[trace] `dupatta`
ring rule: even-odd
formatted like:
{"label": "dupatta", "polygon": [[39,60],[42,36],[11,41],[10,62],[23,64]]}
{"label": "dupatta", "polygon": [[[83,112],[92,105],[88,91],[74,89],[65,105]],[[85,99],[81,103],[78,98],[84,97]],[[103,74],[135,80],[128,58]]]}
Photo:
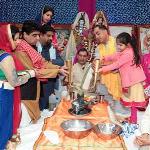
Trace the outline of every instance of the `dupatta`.
{"label": "dupatta", "polygon": [[[13,41],[10,28],[10,24],[6,24],[4,25],[0,25],[0,48],[8,53],[12,55],[13,58],[15,63],[15,66],[17,71],[24,70],[24,68],[20,61],[13,55],[12,54],[13,48],[12,49],[12,44],[11,44]],[[20,91],[20,87],[18,86],[19,87],[15,87],[14,94],[14,101],[13,108],[14,106],[13,117],[13,134],[17,134],[17,129],[19,128],[21,117],[21,108]]]}
{"label": "dupatta", "polygon": [[40,69],[41,67],[42,69],[43,64],[43,60],[44,60],[41,54],[40,54],[30,45],[24,40],[21,40],[20,43],[18,43],[16,50],[17,51],[21,51],[27,53],[27,54],[30,58],[33,64],[34,68]]}
{"label": "dupatta", "polygon": [[[107,72],[109,73],[101,74],[100,75],[100,76],[102,84],[105,84],[108,89],[108,92],[112,95],[115,100],[120,100],[121,94],[122,94],[121,89],[122,89],[121,86],[121,80],[119,74],[120,73]],[[98,45],[99,55],[100,59],[101,58],[104,56],[106,56],[114,54],[116,51],[116,43],[114,38],[110,36],[109,37],[109,41],[108,39],[107,45],[101,44]]]}
{"label": "dupatta", "polygon": [[[42,21],[43,13],[45,6],[41,9],[41,10],[39,14],[36,16],[35,21],[37,24],[41,26],[42,25]],[[59,47],[58,46],[57,36],[56,33],[55,33],[52,38],[52,43],[55,48]],[[52,22],[52,18],[47,24],[51,26],[52,26],[53,20]]]}
{"label": "dupatta", "polygon": [[[38,15],[36,16],[35,21],[37,24],[41,25],[42,23],[42,19],[43,15],[44,7],[43,7]],[[50,20],[47,24],[51,26],[52,21]]]}

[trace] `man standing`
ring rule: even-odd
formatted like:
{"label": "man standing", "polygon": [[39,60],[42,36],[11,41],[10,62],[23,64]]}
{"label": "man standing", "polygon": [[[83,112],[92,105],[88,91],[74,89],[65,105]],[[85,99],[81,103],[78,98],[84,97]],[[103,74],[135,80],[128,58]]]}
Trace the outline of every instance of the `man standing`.
{"label": "man standing", "polygon": [[56,78],[57,74],[60,73],[65,75],[67,72],[62,68],[60,66],[54,65],[50,62],[46,61],[34,48],[37,46],[35,46],[39,39],[40,31],[40,29],[38,25],[33,21],[26,21],[23,23],[22,32],[22,39],[18,45],[15,52],[16,57],[21,61],[25,68],[26,69],[35,69],[36,73],[36,78],[31,79],[28,83],[22,86],[21,87],[21,99],[23,103],[24,103],[33,122],[37,121],[37,120],[40,116],[39,102],[40,90],[40,79],[43,78]]}
{"label": "man standing", "polygon": [[[64,65],[64,61],[63,60],[60,56],[59,54],[53,46],[52,43],[52,39],[55,32],[54,28],[46,24],[42,26],[40,30],[40,39],[38,43],[37,44],[37,49],[40,54],[48,61],[52,62],[52,64],[60,66],[62,66]],[[48,81],[44,82],[41,82],[41,86],[43,90],[43,93],[40,98],[40,108],[41,110],[46,109],[49,107],[49,96],[52,94],[56,94],[54,89],[58,90],[59,86],[59,78],[58,76],[55,78],[49,78]],[[56,101],[54,101],[53,104],[56,104]],[[55,100],[54,98],[53,100]],[[55,96],[54,97],[55,99]]]}
{"label": "man standing", "polygon": [[[115,112],[115,113],[118,117],[118,119],[122,119],[126,118],[130,116],[130,110],[129,108],[125,108],[122,104],[120,104],[121,93],[122,94],[120,77],[118,72],[114,71],[103,74],[100,74],[101,82],[101,84],[98,89],[101,95],[102,94],[103,96],[102,90],[104,93],[104,99],[108,101],[111,107]],[[109,35],[109,32],[107,28],[103,25],[95,25],[93,29],[94,30],[94,34],[98,44],[99,44],[96,50],[96,53],[98,53],[101,60],[102,59],[104,55],[105,56],[111,55],[115,53],[116,51],[116,43],[115,38]],[[106,64],[101,64],[104,65]],[[111,63],[110,61],[109,63]]]}
{"label": "man standing", "polygon": [[[99,44],[97,48],[100,58],[102,58],[104,56],[110,55],[116,52],[116,44],[115,39],[111,36],[109,35],[108,30],[105,26],[96,25],[94,28],[94,34],[98,43]],[[120,80],[119,73],[116,73],[110,72],[106,74],[102,74],[101,77],[101,82],[107,86],[108,90],[115,100],[119,100],[121,96],[121,91]]]}

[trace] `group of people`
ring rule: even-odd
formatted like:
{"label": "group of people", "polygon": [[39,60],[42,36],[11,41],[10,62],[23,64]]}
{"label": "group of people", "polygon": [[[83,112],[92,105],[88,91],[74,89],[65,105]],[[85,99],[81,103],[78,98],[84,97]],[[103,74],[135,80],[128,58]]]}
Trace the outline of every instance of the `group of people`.
{"label": "group of people", "polygon": [[[28,20],[23,23],[21,33],[17,27],[10,25],[0,25],[0,105],[0,149],[4,149],[11,144],[13,141],[18,142],[20,141],[17,131],[20,123],[21,113],[21,103],[23,103],[26,108],[33,123],[35,123],[40,117],[40,110],[47,109],[49,106],[49,98],[59,86],[59,75],[67,76],[68,72],[63,60],[59,53],[60,48],[58,45],[55,30],[52,26],[52,18],[54,14],[54,10],[49,6],[45,6],[34,21]],[[128,118],[129,123],[137,123],[137,107],[146,107],[147,103],[144,93],[144,83],[146,77],[141,64],[139,51],[135,39],[128,33],[124,32],[118,35],[116,39],[110,35],[107,20],[102,10],[95,15],[91,27],[88,21],[88,16],[84,13],[80,12],[79,15],[72,26],[71,34],[68,43],[66,53],[66,60],[70,59],[74,63],[71,76],[73,85],[73,90],[76,92],[83,89],[84,81],[92,79],[95,68],[95,59],[99,59],[100,67],[96,74],[99,74],[99,80],[97,84],[97,93],[100,95],[104,95],[104,99],[108,102],[115,114],[118,120],[125,120]],[[150,107],[148,106],[144,117],[143,125],[145,128],[140,136],[135,139],[135,143],[141,146],[150,144],[149,133],[149,126],[147,122],[148,118],[150,118]],[[89,81],[87,86],[90,86]],[[87,45],[93,45],[90,47]]]}
{"label": "group of people", "polygon": [[[7,148],[20,141],[19,134],[16,132],[19,127],[21,116],[21,104],[22,102],[25,106],[33,123],[37,121],[40,117],[40,107],[41,110],[46,108],[49,95],[54,92],[55,85],[58,75],[66,76],[67,74],[66,67],[64,66],[64,62],[60,57],[55,48],[58,45],[52,44],[55,39],[55,29],[48,24],[53,14],[53,10],[50,6],[46,6],[42,11],[41,19],[40,22],[32,21],[28,20],[23,23],[21,33],[16,26],[8,24],[4,25],[0,25],[0,32],[1,30],[0,39],[0,102],[0,138],[1,136],[0,145],[0,149],[5,149],[7,144]],[[42,103],[38,103],[40,99]],[[39,47],[37,44],[39,41]]]}
{"label": "group of people", "polygon": [[[85,39],[84,35],[84,31],[88,29],[88,34],[92,31],[93,36],[98,46],[95,50],[95,59],[99,59],[100,65],[98,72],[100,73],[99,77],[100,77],[97,91],[99,95],[104,95],[104,99],[108,102],[115,114],[117,119],[121,121],[127,121],[134,124],[137,123],[137,108],[147,108],[142,120],[141,127],[141,136],[136,136],[135,143],[138,145],[143,147],[140,148],[145,148],[144,145],[150,145],[149,126],[150,113],[149,112],[149,106],[147,107],[148,102],[145,90],[146,80],[146,74],[142,67],[143,65],[141,58],[140,53],[137,47],[138,44],[136,42],[135,37],[125,32],[120,33],[116,38],[116,39],[110,35],[108,23],[104,22],[108,19],[104,18],[97,21],[96,23],[95,18],[91,28],[84,28],[89,26],[83,18],[84,23],[84,27],[82,35],[79,39]],[[85,47],[84,43],[78,43],[78,34],[71,34],[72,37],[69,40],[75,43],[72,47],[77,53],[76,57],[74,57],[74,63],[75,63],[73,67],[72,78],[75,91],[80,90],[82,86],[85,79],[89,80],[89,72],[93,75],[93,72],[90,72],[88,59],[89,55],[90,47]],[[79,24],[76,20],[76,24],[78,27],[82,17],[77,16]],[[93,60],[93,66],[91,65],[92,69],[95,70],[95,60]],[[103,15],[99,15],[99,17],[105,17],[103,13]],[[89,40],[89,35],[85,35]],[[76,28],[74,23],[73,30]],[[86,84],[89,86],[91,84]]]}

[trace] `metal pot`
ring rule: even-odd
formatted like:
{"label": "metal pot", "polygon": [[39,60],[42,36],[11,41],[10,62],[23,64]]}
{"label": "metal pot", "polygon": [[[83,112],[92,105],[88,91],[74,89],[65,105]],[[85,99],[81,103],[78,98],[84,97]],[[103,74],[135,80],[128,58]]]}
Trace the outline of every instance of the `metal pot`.
{"label": "metal pot", "polygon": [[72,138],[76,139],[80,139],[85,137],[89,135],[93,127],[93,124],[91,122],[84,120],[69,120],[62,122],[61,125],[60,125],[63,130],[64,134],[69,137]]}
{"label": "metal pot", "polygon": [[120,134],[122,130],[122,128],[118,125],[117,124],[104,122],[105,123],[100,123],[95,126],[94,125],[94,129],[93,127],[95,133],[96,133],[98,137],[105,140],[109,140],[114,138]]}

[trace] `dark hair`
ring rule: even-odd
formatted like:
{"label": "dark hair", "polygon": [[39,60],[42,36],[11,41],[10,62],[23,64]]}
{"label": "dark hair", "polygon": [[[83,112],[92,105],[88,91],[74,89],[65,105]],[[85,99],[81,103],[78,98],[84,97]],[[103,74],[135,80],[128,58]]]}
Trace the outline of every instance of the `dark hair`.
{"label": "dark hair", "polygon": [[28,35],[33,32],[36,31],[40,31],[40,28],[38,24],[34,21],[30,20],[25,20],[27,21],[24,21],[22,28],[22,33],[24,33],[24,32],[28,34]]}
{"label": "dark hair", "polygon": [[98,24],[93,26],[93,30],[98,27],[100,30],[106,30],[109,34],[109,32],[108,28],[104,25],[100,25]]}
{"label": "dark hair", "polygon": [[19,33],[20,33],[19,28],[15,27],[17,26],[11,25],[10,24],[10,28],[13,41],[14,39],[16,34]]}
{"label": "dark hair", "polygon": [[54,16],[54,9],[48,5],[45,5],[43,9],[43,14],[44,14],[49,11],[52,12],[52,16]]}
{"label": "dark hair", "polygon": [[88,56],[88,51],[84,48],[82,48],[77,51],[77,55],[81,52],[86,52]]}
{"label": "dark hair", "polygon": [[82,19],[84,22],[85,25],[85,13],[81,13],[81,15],[78,22],[80,22]]}
{"label": "dark hair", "polygon": [[134,58],[133,62],[135,62],[132,64],[136,64],[138,66],[140,63],[140,56],[139,52],[137,48],[137,45],[135,37],[131,37],[129,33],[124,32],[122,33],[121,33],[117,36],[116,41],[118,41],[118,42],[126,45],[129,44],[132,46],[134,54]]}
{"label": "dark hair", "polygon": [[[104,22],[104,18],[102,16],[98,18],[97,17],[97,21],[98,23],[99,19],[102,19],[102,24]],[[100,25],[102,25],[101,23]]]}
{"label": "dark hair", "polygon": [[40,31],[42,34],[46,34],[48,31],[55,32],[55,29],[49,25],[45,24],[42,26],[41,25]]}

